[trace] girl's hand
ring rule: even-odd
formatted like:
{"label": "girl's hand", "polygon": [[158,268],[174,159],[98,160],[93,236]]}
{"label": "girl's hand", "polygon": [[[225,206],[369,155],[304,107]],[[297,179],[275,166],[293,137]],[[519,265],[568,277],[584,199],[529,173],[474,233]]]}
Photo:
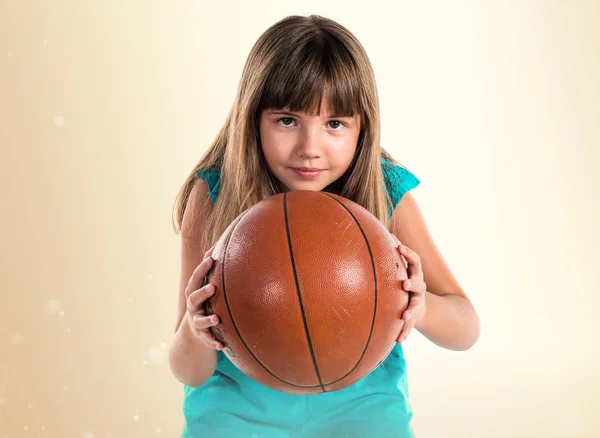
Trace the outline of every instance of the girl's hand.
{"label": "girl's hand", "polygon": [[397,343],[404,342],[417,322],[423,315],[425,311],[425,293],[427,287],[423,275],[421,260],[418,254],[402,244],[395,235],[391,234],[398,245],[398,249],[400,253],[404,257],[408,265],[407,267],[408,279],[402,281],[402,288],[409,293],[409,305],[401,317],[405,322],[397,339]]}
{"label": "girl's hand", "polygon": [[218,325],[220,321],[218,315],[212,315],[208,316],[203,309],[203,303],[214,294],[215,288],[213,284],[205,282],[213,263],[212,253],[215,245],[204,254],[204,260],[197,267],[190,278],[185,292],[187,299],[187,308],[186,317],[196,339],[209,348],[217,350],[222,350],[223,346],[219,341],[215,340],[208,328]]}

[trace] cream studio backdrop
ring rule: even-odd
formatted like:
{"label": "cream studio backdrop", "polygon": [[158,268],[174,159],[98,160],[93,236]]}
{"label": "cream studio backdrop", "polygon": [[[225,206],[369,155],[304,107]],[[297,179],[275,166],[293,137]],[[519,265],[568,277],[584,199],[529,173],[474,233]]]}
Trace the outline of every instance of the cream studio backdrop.
{"label": "cream studio backdrop", "polygon": [[84,438],[178,436],[182,426],[183,387],[171,376],[166,357],[176,319],[180,261],[179,238],[171,229],[171,210],[176,192],[226,118],[247,55],[254,41],[267,27],[287,15],[313,13],[332,18],[349,28],[363,43],[373,63],[381,100],[382,144],[423,181],[414,192],[439,247],[476,308],[483,324],[480,340],[469,352],[441,350],[414,331],[405,344],[415,428],[418,438],[598,437],[597,394],[600,390],[598,342],[598,255],[600,212],[600,5],[599,1],[495,1],[352,2],[330,3],[308,0],[299,5],[272,1],[228,2],[43,2],[4,0],[0,4],[0,125],[2,213],[0,217],[0,437],[65,437]]}

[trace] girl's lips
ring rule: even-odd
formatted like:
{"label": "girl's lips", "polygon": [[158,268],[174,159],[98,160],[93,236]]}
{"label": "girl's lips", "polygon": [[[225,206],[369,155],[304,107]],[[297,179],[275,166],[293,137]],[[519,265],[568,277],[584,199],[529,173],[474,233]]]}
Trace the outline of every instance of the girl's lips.
{"label": "girl's lips", "polygon": [[295,168],[291,169],[293,170],[301,177],[307,179],[311,179],[316,177],[323,171],[319,169],[312,170],[308,170],[300,168]]}

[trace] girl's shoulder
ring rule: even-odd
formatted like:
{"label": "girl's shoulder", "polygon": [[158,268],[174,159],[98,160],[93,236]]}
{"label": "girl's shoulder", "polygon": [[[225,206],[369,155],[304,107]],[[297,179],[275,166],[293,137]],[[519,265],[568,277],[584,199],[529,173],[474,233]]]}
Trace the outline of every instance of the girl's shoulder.
{"label": "girl's shoulder", "polygon": [[420,183],[419,178],[406,168],[398,164],[393,163],[382,157],[382,169],[387,190],[391,198],[394,209],[398,205],[405,193],[417,187]]}
{"label": "girl's shoulder", "polygon": [[212,202],[216,204],[217,197],[219,192],[220,184],[220,173],[219,169],[210,168],[212,169],[200,169],[195,172],[196,177],[200,178],[205,180],[208,186],[208,190],[207,194],[209,195]]}

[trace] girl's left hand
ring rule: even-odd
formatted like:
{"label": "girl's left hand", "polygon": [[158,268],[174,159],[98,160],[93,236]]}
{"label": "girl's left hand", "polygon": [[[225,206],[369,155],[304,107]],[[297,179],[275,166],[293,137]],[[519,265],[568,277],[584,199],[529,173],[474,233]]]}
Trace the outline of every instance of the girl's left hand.
{"label": "girl's left hand", "polygon": [[397,339],[397,344],[404,342],[418,321],[425,312],[425,294],[427,286],[424,280],[420,256],[417,253],[402,244],[394,234],[391,234],[398,245],[398,249],[400,253],[404,257],[408,264],[407,269],[408,279],[402,281],[402,288],[409,293],[409,301],[407,309],[403,312],[402,317],[404,324],[400,333]]}

